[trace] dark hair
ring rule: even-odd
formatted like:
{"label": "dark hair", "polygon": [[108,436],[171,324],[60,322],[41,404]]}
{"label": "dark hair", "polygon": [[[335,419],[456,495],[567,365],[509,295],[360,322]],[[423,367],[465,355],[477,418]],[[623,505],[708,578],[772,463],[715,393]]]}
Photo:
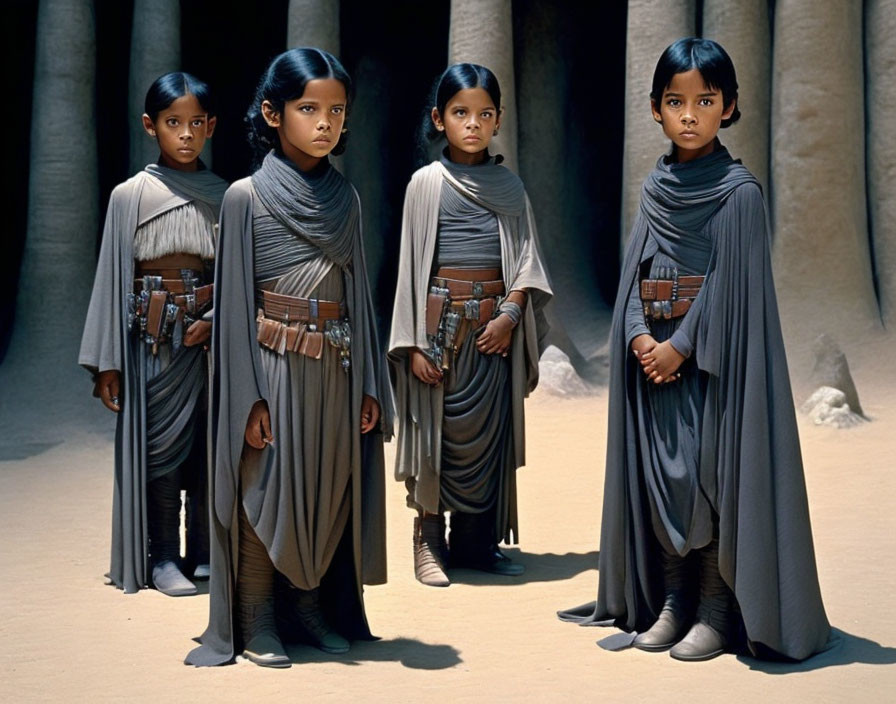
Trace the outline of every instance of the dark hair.
{"label": "dark hair", "polygon": [[[658,62],[654,73],[650,97],[659,108],[663,93],[670,84],[674,75],[695,69],[699,71],[706,85],[710,88],[721,91],[725,110],[738,98],[738,86],[735,69],[732,60],[723,47],[716,42],[708,39],[690,37],[678,40],[666,48]],[[737,121],[741,114],[736,104],[735,108],[730,118],[722,120],[720,127],[725,129]]]}
{"label": "dark hair", "polygon": [[210,118],[215,115],[215,104],[209,85],[190,74],[183,72],[173,72],[162,75],[154,81],[147,92],[144,105],[144,111],[154,123],[160,112],[168,108],[176,100],[186,95],[193,95]]}
{"label": "dark hair", "polygon": [[430,160],[429,153],[433,144],[442,134],[436,129],[431,117],[431,112],[433,105],[443,118],[447,103],[461,90],[479,87],[486,91],[494,103],[497,110],[501,110],[501,92],[498,80],[494,73],[486,67],[471,63],[458,63],[447,68],[435,83],[429,102],[422,119],[418,140],[418,162],[426,163]]}
{"label": "dark hair", "polygon": [[[345,88],[347,101],[346,114],[349,107],[352,85],[350,77],[338,59],[326,51],[315,48],[294,48],[282,53],[274,58],[259,82],[254,100],[245,117],[249,127],[249,140],[255,154],[257,165],[271,149],[280,147],[277,131],[265,122],[261,109],[262,103],[266,100],[272,104],[275,110],[282,114],[286,102],[299,98],[304,94],[307,83],[313,80],[332,78],[341,82]],[[348,132],[340,135],[332,154],[339,155],[345,151]]]}

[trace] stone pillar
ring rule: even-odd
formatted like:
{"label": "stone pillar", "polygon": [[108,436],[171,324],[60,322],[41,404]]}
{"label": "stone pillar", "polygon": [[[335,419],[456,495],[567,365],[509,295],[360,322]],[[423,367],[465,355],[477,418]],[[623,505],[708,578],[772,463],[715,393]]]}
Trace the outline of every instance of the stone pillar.
{"label": "stone pillar", "polygon": [[88,375],[77,370],[77,354],[95,267],[95,246],[98,227],[98,191],[95,104],[95,36],[93,0],[42,0],[38,10],[33,99],[27,233],[23,257],[15,321],[10,347],[0,371],[0,422],[11,432],[22,430],[21,441],[53,435],[54,430],[28,411],[44,408],[61,415],[76,399],[86,403],[90,400]]}
{"label": "stone pillar", "polygon": [[848,351],[879,325],[869,252],[865,184],[865,136],[862,4],[827,0],[777,0],[775,14],[772,109],[772,208],[775,237],[774,256],[776,283],[783,322],[793,352],[802,363],[814,338],[827,332]]}
{"label": "stone pillar", "polygon": [[621,243],[627,242],[639,201],[641,185],[661,155],[669,150],[669,142],[651,115],[649,93],[656,64],[663,50],[677,39],[694,35],[696,18],[695,0],[630,0],[628,7],[626,57],[625,134],[623,169],[622,226]]}
{"label": "stone pillar", "polygon": [[288,12],[287,48],[308,47],[320,48],[338,57],[340,52],[339,0],[290,0]]}
{"label": "stone pillar", "polygon": [[739,103],[742,115],[736,124],[720,132],[720,138],[735,158],[740,158],[761,183],[768,194],[768,174],[771,80],[771,42],[767,0],[741,0],[737,2],[722,0],[704,0],[702,36],[719,42],[731,56],[737,71],[739,87]]}
{"label": "stone pillar", "polygon": [[[141,117],[144,112],[145,94],[154,80],[165,73],[180,70],[181,56],[180,33],[180,0],[134,0],[129,77],[129,114],[130,128],[129,173],[133,174],[143,169],[145,165],[156,161],[158,157],[158,147],[156,141],[147,135],[142,125]],[[203,158],[208,166],[210,152],[204,150]]]}
{"label": "stone pillar", "polygon": [[868,202],[875,271],[877,279],[881,318],[889,331],[896,331],[896,197],[896,87],[893,82],[896,71],[896,0],[869,0],[865,7],[865,61],[867,121],[868,129],[867,146]]}
{"label": "stone pillar", "polygon": [[514,64],[512,9],[511,0],[452,0],[451,5],[449,41],[449,64],[468,62],[483,65],[493,71],[498,79],[502,93],[503,113],[498,137],[493,140],[490,152],[504,154],[506,166],[516,172],[518,168],[517,153],[517,118]]}

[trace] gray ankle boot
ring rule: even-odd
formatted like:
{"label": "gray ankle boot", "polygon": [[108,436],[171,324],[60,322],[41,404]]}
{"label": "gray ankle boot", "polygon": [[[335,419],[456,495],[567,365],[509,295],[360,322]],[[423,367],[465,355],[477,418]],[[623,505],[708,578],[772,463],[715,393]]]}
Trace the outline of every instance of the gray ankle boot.
{"label": "gray ankle boot", "polygon": [[274,619],[274,606],[272,597],[259,603],[248,603],[240,602],[238,606],[240,624],[244,642],[243,656],[259,666],[277,668],[289,668],[292,664],[277,634]]}
{"label": "gray ankle boot", "polygon": [[294,614],[296,623],[308,643],[324,652],[335,654],[347,653],[350,648],[350,643],[332,628],[327,622],[320,605],[320,587],[310,590],[294,589]]}
{"label": "gray ankle boot", "polygon": [[718,540],[714,539],[708,546],[700,551],[700,599],[695,622],[684,638],[670,650],[670,655],[675,659],[685,661],[699,661],[708,660],[724,653],[728,644],[733,597],[729,588],[722,578],[718,568]]}
{"label": "gray ankle boot", "polygon": [[633,647],[652,652],[667,650],[677,643],[685,633],[692,619],[693,613],[693,599],[691,595],[694,579],[693,570],[688,556],[669,555],[663,550],[661,556],[663,571],[665,602],[657,619],[650,629],[637,635],[632,643]]}

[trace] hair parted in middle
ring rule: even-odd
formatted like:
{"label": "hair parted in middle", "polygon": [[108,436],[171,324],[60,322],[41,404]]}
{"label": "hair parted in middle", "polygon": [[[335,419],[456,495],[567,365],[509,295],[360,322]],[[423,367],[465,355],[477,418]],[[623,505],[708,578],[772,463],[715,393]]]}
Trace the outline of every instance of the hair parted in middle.
{"label": "hair parted in middle", "polygon": [[[261,106],[266,99],[274,109],[282,114],[286,102],[301,98],[308,82],[318,79],[334,78],[344,85],[346,93],[346,116],[349,110],[352,94],[352,83],[348,74],[338,59],[330,53],[320,49],[303,47],[291,49],[275,57],[261,78],[253,101],[245,118],[249,128],[249,142],[252,147],[256,167],[260,164],[266,154],[272,149],[279,147],[278,131],[267,124],[262,113]],[[348,133],[344,131],[330,154],[339,155],[345,151]]]}
{"label": "hair parted in middle", "polygon": [[429,155],[433,145],[444,135],[437,130],[432,120],[431,111],[434,106],[443,119],[447,103],[461,90],[479,87],[486,91],[494,103],[496,110],[501,111],[501,91],[497,77],[489,68],[473,63],[457,63],[447,68],[436,81],[430,95],[430,99],[422,117],[418,140],[418,161],[422,166],[430,160]]}

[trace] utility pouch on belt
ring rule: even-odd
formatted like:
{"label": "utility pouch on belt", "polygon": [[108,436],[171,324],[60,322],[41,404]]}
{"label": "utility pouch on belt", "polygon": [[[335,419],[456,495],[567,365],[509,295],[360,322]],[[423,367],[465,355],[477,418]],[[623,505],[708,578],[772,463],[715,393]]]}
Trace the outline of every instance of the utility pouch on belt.
{"label": "utility pouch on belt", "polygon": [[430,288],[430,292],[427,297],[426,314],[426,334],[434,338],[438,333],[441,319],[449,300],[447,288],[433,287]]}
{"label": "utility pouch on belt", "polygon": [[147,312],[145,334],[157,341],[161,337],[167,316],[167,312],[168,292],[161,290],[154,290],[150,292]]}
{"label": "utility pouch on belt", "polygon": [[203,286],[197,287],[193,290],[194,300],[194,310],[190,311],[196,316],[201,315],[208,307],[212,301],[214,284],[209,284]]}

